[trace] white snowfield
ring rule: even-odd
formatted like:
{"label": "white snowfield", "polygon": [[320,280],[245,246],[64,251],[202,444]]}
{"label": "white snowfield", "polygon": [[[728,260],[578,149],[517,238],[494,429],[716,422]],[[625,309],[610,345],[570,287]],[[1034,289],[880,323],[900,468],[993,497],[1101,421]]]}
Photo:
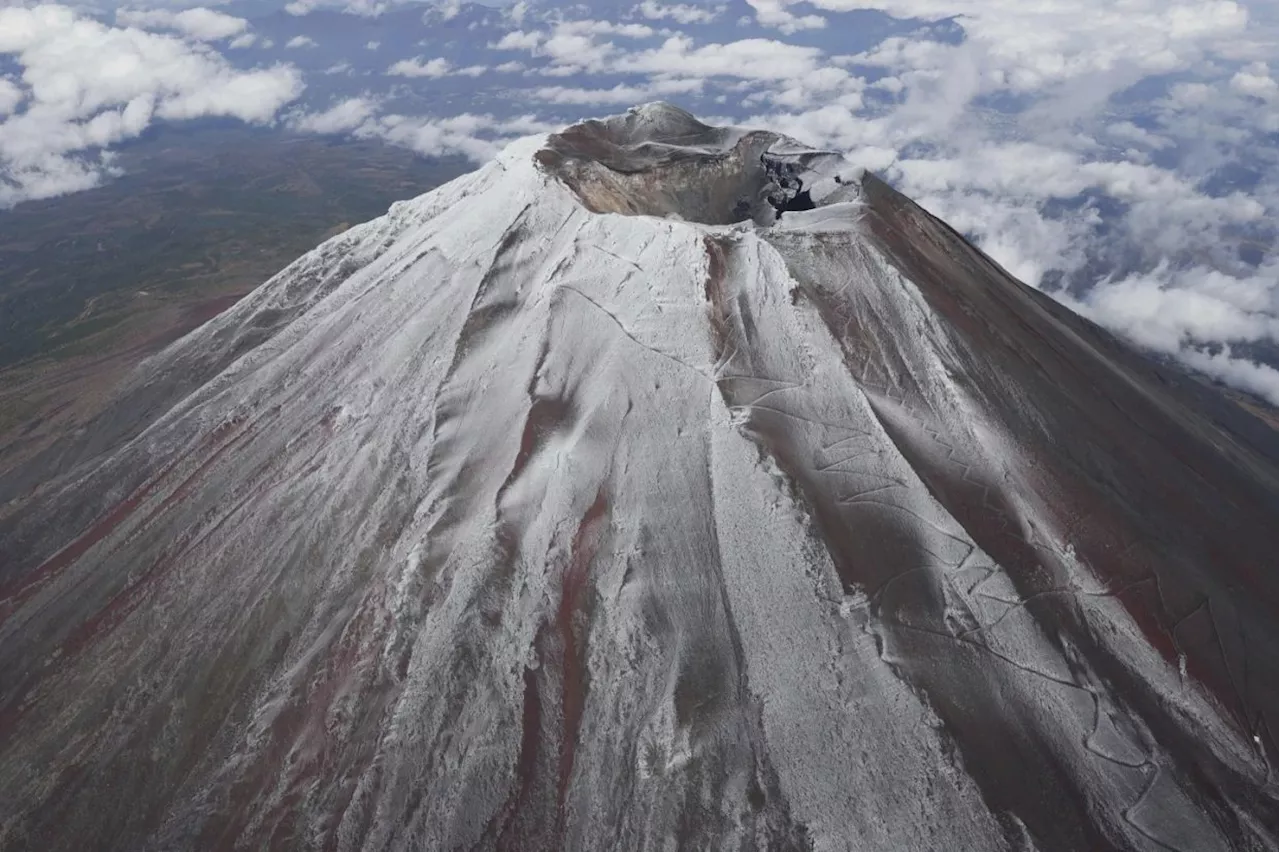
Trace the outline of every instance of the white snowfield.
{"label": "white snowfield", "polygon": [[[1259,594],[1247,578],[1273,550],[1275,471],[1223,422],[1192,411],[1137,355],[1013,281],[935,221],[847,163],[789,141],[703,127],[670,106],[650,105],[581,132],[611,151],[612,168],[536,136],[513,144],[491,164],[322,244],[225,313],[147,362],[121,396],[121,419],[146,408],[146,429],[107,448],[86,437],[12,480],[0,536],[0,716],[0,846],[7,849],[666,850],[1225,850],[1275,847],[1275,580]],[[747,219],[725,222],[718,188],[704,207],[681,201],[693,173],[712,164],[729,183],[743,168]],[[799,180],[815,207],[774,211],[796,193],[757,174],[767,161]]]}

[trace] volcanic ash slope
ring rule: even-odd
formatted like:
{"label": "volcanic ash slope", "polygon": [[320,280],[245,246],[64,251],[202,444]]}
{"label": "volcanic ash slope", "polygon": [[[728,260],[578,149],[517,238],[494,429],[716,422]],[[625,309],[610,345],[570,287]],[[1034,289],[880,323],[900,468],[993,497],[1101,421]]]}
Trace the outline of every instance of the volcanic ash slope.
{"label": "volcanic ash slope", "polygon": [[101,421],[0,482],[0,845],[6,849],[1041,850],[1218,850],[1274,848],[1276,832],[1276,479],[1274,435],[1197,383],[1160,368],[1006,274],[944,225],[870,175],[773,133],[709,127],[666,105],[514,144],[491,164],[319,246],[230,310],[148,362]]}

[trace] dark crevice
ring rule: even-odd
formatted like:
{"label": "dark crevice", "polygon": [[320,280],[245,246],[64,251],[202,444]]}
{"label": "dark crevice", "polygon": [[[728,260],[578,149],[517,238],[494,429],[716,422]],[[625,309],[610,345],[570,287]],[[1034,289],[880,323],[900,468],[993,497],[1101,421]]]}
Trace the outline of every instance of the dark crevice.
{"label": "dark crevice", "polygon": [[767,193],[766,199],[775,212],[776,219],[780,221],[784,213],[816,209],[810,191],[806,189],[795,165],[791,162],[771,157],[767,153],[761,155],[761,164],[771,185],[777,187]]}

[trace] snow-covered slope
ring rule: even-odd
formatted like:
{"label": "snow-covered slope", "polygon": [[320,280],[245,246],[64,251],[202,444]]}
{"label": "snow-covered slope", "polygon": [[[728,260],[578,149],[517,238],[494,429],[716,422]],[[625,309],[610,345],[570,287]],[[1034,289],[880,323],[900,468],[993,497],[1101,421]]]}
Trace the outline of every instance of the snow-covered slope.
{"label": "snow-covered slope", "polygon": [[1271,848],[1276,834],[1276,473],[1247,417],[1010,278],[950,230],[873,177],[774,134],[707,127],[663,104],[510,146],[494,163],[319,246],[235,307],[146,363],[103,421],[0,482],[0,756],[0,846],[9,849],[418,849],[1215,850]]}

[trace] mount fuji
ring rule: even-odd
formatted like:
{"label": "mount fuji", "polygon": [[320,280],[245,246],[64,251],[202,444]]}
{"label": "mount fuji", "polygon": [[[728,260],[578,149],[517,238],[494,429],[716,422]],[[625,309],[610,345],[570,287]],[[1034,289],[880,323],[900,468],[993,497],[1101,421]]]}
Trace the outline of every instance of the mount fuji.
{"label": "mount fuji", "polygon": [[1155,362],[1006,273],[951,229],[868,172],[773,132],[709,126],[671,106],[655,104],[512,144],[492,163],[321,244],[219,316],[145,362],[95,423],[0,477],[0,846],[6,849],[629,850],[1264,850],[1276,844],[1277,487],[1275,431],[1197,379]]}

